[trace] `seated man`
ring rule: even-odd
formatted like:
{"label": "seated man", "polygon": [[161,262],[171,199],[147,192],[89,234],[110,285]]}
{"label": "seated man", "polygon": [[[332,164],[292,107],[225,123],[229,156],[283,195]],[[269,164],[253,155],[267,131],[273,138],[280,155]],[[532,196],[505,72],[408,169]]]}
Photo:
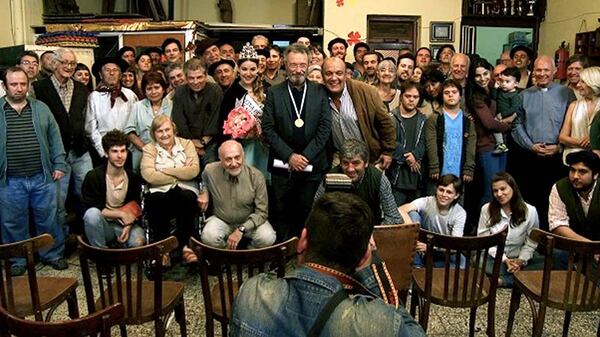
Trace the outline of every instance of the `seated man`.
{"label": "seated man", "polygon": [[201,237],[202,242],[213,247],[221,248],[236,249],[243,236],[251,239],[248,248],[260,248],[272,245],[276,238],[276,234],[271,225],[267,220],[268,200],[265,179],[259,170],[251,166],[246,165],[244,161],[244,154],[241,144],[233,140],[223,142],[218,151],[220,161],[208,164],[202,173],[203,191],[198,197],[198,203],[202,212],[206,211],[211,197],[214,211],[212,216],[208,218]]}
{"label": "seated man", "polygon": [[[374,225],[402,224],[403,220],[396,206],[390,183],[386,176],[379,169],[372,165],[369,165],[369,156],[365,143],[354,139],[350,139],[345,141],[340,149],[340,165],[332,169],[332,173],[344,173],[351,179],[354,186],[354,192],[364,201],[370,206],[374,213]],[[325,187],[323,182],[319,187],[315,195],[315,200],[318,200],[325,192]]]}
{"label": "seated man", "polygon": [[[460,179],[454,175],[448,174],[438,178],[435,195],[419,198],[407,204],[401,205],[399,209],[410,214],[412,221],[420,222],[422,228],[429,231],[449,236],[462,237],[466,220],[466,212],[458,202],[462,188],[462,184]],[[423,255],[426,251],[427,245],[420,241],[416,243],[418,253],[415,257],[415,267],[424,267]],[[443,259],[436,259],[434,256],[434,263],[436,267],[445,265]]]}
{"label": "seated man", "polygon": [[107,163],[98,167],[87,173],[82,188],[82,201],[86,210],[83,217],[85,233],[90,244],[97,247],[106,248],[113,246],[124,246],[128,248],[145,245],[145,237],[143,229],[134,223],[141,214],[141,210],[139,205],[141,192],[141,178],[124,167],[127,157],[127,149],[130,144],[126,134],[116,129],[106,133],[102,138],[102,145],[107,157]]}
{"label": "seated man", "polygon": [[[331,192],[317,200],[308,218],[297,247],[299,264],[296,270],[284,278],[277,278],[275,274],[262,274],[245,281],[234,303],[232,318],[232,336],[307,336],[311,329],[314,335],[331,336],[425,336],[423,330],[406,311],[403,306],[395,307],[374,296],[371,289],[367,289],[362,282],[348,275],[370,264],[372,246],[368,243],[373,229],[372,213],[369,206],[358,197],[349,193]],[[325,323],[317,324],[321,317]],[[341,301],[333,301],[338,296]]]}

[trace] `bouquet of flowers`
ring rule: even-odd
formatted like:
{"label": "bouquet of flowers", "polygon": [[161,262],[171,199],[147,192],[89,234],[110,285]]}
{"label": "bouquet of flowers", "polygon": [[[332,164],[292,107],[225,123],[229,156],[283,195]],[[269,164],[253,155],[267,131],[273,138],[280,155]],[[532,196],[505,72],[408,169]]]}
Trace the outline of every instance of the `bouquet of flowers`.
{"label": "bouquet of flowers", "polygon": [[244,139],[250,139],[259,137],[262,131],[259,122],[254,115],[249,112],[245,107],[240,106],[233,109],[229,112],[228,117],[224,124],[224,134],[229,134],[235,139],[239,138]]}

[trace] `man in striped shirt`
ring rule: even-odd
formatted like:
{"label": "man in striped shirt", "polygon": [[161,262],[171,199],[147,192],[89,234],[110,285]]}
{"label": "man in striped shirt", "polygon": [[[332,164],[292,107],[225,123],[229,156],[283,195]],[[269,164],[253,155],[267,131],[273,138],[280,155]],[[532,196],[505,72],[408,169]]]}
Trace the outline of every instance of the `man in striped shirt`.
{"label": "man in striped shirt", "polygon": [[[39,252],[42,263],[50,265],[55,269],[60,270],[68,268],[63,256],[64,250],[64,233],[56,218],[57,200],[56,196],[57,180],[61,179],[66,171],[65,154],[58,126],[48,107],[40,101],[27,97],[29,82],[27,74],[23,69],[16,67],[8,68],[3,79],[6,96],[0,99],[0,207],[1,211],[0,220],[2,243],[10,243],[20,241],[39,234],[48,233],[54,237],[54,244],[50,249]],[[25,271],[25,258],[12,259],[11,275],[22,275]],[[28,216],[31,208],[36,227],[34,233],[29,233]]]}

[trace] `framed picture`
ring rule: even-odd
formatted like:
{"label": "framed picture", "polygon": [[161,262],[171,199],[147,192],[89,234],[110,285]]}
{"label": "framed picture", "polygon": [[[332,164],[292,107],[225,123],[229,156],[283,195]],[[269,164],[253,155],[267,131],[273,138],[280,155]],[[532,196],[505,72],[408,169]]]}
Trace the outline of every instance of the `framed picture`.
{"label": "framed picture", "polygon": [[454,40],[453,28],[454,24],[453,22],[430,22],[430,42],[453,42]]}

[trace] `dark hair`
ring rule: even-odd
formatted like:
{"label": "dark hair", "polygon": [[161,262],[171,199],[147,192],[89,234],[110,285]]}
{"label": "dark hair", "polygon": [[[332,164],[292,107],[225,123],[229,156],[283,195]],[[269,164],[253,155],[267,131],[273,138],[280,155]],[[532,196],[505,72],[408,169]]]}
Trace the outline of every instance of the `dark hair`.
{"label": "dark hair", "polygon": [[354,64],[347,62],[345,62],[346,70],[350,69],[350,70],[354,71]]}
{"label": "dark hair", "polygon": [[353,48],[353,54],[355,55],[358,49],[360,48],[364,48],[368,51],[367,52],[371,50],[368,44],[364,42],[360,42],[356,44],[355,44]]}
{"label": "dark hair", "polygon": [[444,49],[450,49],[454,53],[456,52],[454,46],[451,44],[443,44],[438,50],[436,54],[435,59],[438,61],[440,61],[441,53],[442,53]]}
{"label": "dark hair", "polygon": [[21,64],[21,60],[23,57],[28,56],[35,58],[38,63],[39,63],[39,57],[37,53],[33,51],[28,50],[19,55],[19,56],[17,60],[17,65]]}
{"label": "dark hair", "polygon": [[514,67],[507,67],[503,72],[502,70],[501,75],[507,76],[511,76],[515,78],[517,83],[518,82],[519,82],[521,78],[521,72],[518,68]]}
{"label": "dark hair", "polygon": [[[454,189],[457,194],[461,194],[462,192],[462,180],[458,177],[452,174],[447,174],[440,177],[439,178],[436,183],[436,187],[452,185]],[[453,205],[458,199],[452,202]]]}
{"label": "dark hair", "polygon": [[165,79],[161,73],[156,71],[150,71],[143,76],[141,83],[141,90],[145,92],[146,90],[147,85],[152,84],[156,84],[154,83],[160,84],[164,91],[163,96],[163,98],[166,93],[166,91],[168,87],[168,85]]}
{"label": "dark hair", "polygon": [[129,46],[124,46],[118,50],[116,55],[118,58],[122,58],[123,54],[128,51],[134,52],[133,53],[135,57],[136,51],[133,47]]}
{"label": "dark hair", "polygon": [[162,50],[158,47],[149,47],[145,49],[144,52],[148,54],[155,53],[162,54]]}
{"label": "dark hair", "polygon": [[88,72],[90,76],[90,80],[89,80],[87,85],[86,86],[89,92],[93,91],[93,85],[92,74],[88,66],[82,63],[77,63],[77,64],[73,73],[73,77],[77,71],[84,70]]}
{"label": "dark hair", "polygon": [[418,55],[419,51],[423,50],[427,50],[429,53],[431,57],[431,52],[430,48],[426,47],[421,47],[419,48],[418,48],[415,54],[416,55]]}
{"label": "dark hair", "polygon": [[[491,102],[490,87],[486,88],[483,88],[475,82],[475,73],[478,68],[484,68],[490,72],[490,78],[494,68],[486,59],[482,58],[475,58],[471,64],[469,68],[468,83],[466,95],[464,95],[468,98],[468,102],[472,107],[476,101],[484,101],[485,104],[489,106]],[[490,80],[489,86],[493,84],[493,81]]]}
{"label": "dark hair", "polygon": [[276,45],[272,44],[274,45],[270,45],[265,49],[270,52],[271,50],[275,50],[281,57],[283,51],[282,50],[278,45]]}
{"label": "dark hair", "polygon": [[113,129],[105,134],[102,138],[102,145],[104,152],[108,152],[112,146],[122,146],[129,147],[130,142],[127,135],[122,131],[117,129]]}
{"label": "dark hair", "polygon": [[183,54],[183,49],[181,43],[178,39],[172,38],[166,38],[163,42],[161,46],[161,49],[163,52],[164,53],[166,47],[170,44],[171,44],[175,43],[178,47],[181,53],[182,52]]}
{"label": "dark hair", "polygon": [[135,59],[136,65],[137,63],[140,59],[144,55],[149,57],[151,61],[152,59],[152,58],[150,54],[146,50],[142,51],[138,56],[137,54]]}
{"label": "dark hair", "polygon": [[380,54],[374,51],[367,51],[363,56],[363,61],[365,56],[374,55],[377,57],[377,61],[380,62],[383,60],[381,59],[380,58]]}
{"label": "dark hair", "polygon": [[312,44],[308,47],[311,52],[311,53],[315,50],[317,51],[325,57],[325,53],[322,47],[318,44]]}
{"label": "dark hair", "polygon": [[410,53],[405,53],[398,56],[396,64],[400,65],[400,60],[405,59],[409,59],[413,61],[413,65],[415,62],[415,58],[413,54],[409,52]]}
{"label": "dark hair", "polygon": [[141,99],[145,96],[138,86],[138,76],[136,68],[133,66],[129,66],[124,72],[123,70],[123,75],[126,73],[132,73],[133,75],[133,84],[131,87],[127,87],[123,85],[123,83],[124,76],[121,77],[121,84],[124,87],[129,89],[133,91],[139,99]]}
{"label": "dark hair", "polygon": [[346,40],[342,38],[338,37],[335,38],[329,41],[328,46],[328,50],[331,54],[333,46],[333,45],[339,43],[343,44],[346,50],[348,48],[348,44]]}
{"label": "dark hair", "polygon": [[583,150],[581,151],[573,152],[567,155],[565,159],[566,163],[570,166],[577,163],[581,163],[590,169],[594,173],[592,174],[597,174],[600,170],[600,159],[594,152],[587,150]]}
{"label": "dark hair", "polygon": [[575,54],[568,58],[566,65],[567,67],[571,65],[572,63],[579,62],[582,64],[583,68],[585,68],[589,67],[589,60],[587,56],[579,54]]}
{"label": "dark hair", "polygon": [[26,75],[28,84],[30,84],[29,82],[29,78],[25,70],[18,66],[12,66],[8,68],[3,72],[2,73],[2,80],[5,86],[8,86],[7,79],[7,75],[8,73],[21,72],[25,74]]}
{"label": "dark hair", "polygon": [[339,152],[340,159],[349,159],[353,158],[357,156],[361,158],[367,164],[369,160],[369,154],[368,149],[366,145],[363,141],[354,139],[346,139],[343,143]]}
{"label": "dark hair", "polygon": [[[488,188],[492,189],[493,184],[500,181],[505,181],[510,186],[513,191],[513,195],[510,201],[509,201],[511,209],[511,216],[510,227],[513,228],[524,222],[526,219],[528,210],[515,180],[509,173],[503,172],[499,172],[493,176],[491,186]],[[496,198],[492,198],[488,208],[489,219],[488,228],[500,222],[501,218],[501,209],[502,207]]]}
{"label": "dark hair", "polygon": [[400,86],[400,90],[402,94],[406,92],[408,90],[413,89],[413,88],[418,90],[420,95],[422,90],[419,84],[409,81],[404,81]]}
{"label": "dark hair", "polygon": [[306,254],[306,262],[314,262],[338,270],[344,273],[352,273],[357,266],[367,250],[370,237],[373,230],[373,217],[370,207],[359,197],[351,193],[339,192],[327,192],[315,202],[306,222],[306,227],[308,234],[308,246]]}
{"label": "dark hair", "polygon": [[459,93],[462,97],[462,90],[463,88],[461,84],[457,81],[451,78],[447,79],[442,83],[442,90],[449,87],[454,87],[458,89]]}

